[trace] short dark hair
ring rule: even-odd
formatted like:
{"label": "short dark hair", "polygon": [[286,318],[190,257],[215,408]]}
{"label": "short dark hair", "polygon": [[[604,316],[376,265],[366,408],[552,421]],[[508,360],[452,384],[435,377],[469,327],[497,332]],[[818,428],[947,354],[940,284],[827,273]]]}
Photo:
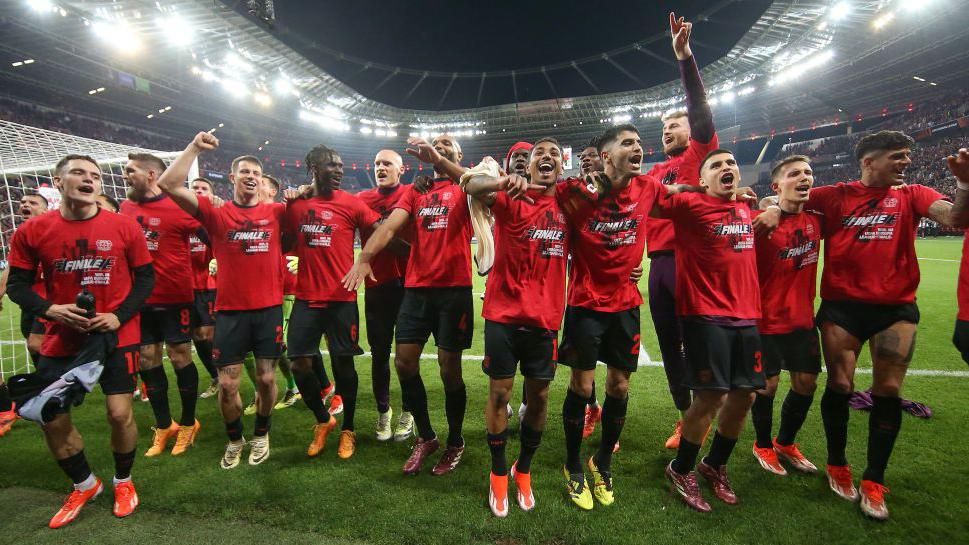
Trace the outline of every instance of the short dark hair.
{"label": "short dark hair", "polygon": [[133,152],[128,154],[128,159],[132,161],[147,163],[156,168],[159,174],[165,171],[166,165],[162,159],[152,154],[144,152]]}
{"label": "short dark hair", "polygon": [[810,164],[810,158],[804,155],[793,155],[786,157],[775,164],[770,173],[771,181],[780,174],[782,168],[787,165],[796,162],[804,162]]}
{"label": "short dark hair", "polygon": [[912,138],[899,131],[879,131],[879,132],[865,136],[857,144],[855,148],[856,159],[860,161],[867,155],[872,152],[881,151],[892,151],[914,147],[915,142]]}
{"label": "short dark hair", "polygon": [[94,158],[88,155],[80,154],[67,154],[57,162],[54,169],[55,174],[59,176],[70,161],[75,160],[82,160],[87,161],[97,166],[100,172],[100,166]]}
{"label": "short dark hair", "polygon": [[249,162],[257,164],[262,171],[263,165],[261,161],[256,157],[252,155],[245,155],[234,158],[231,164],[231,171],[235,172],[240,162]]}
{"label": "short dark hair", "polygon": [[41,194],[39,193],[24,193],[21,198],[28,197],[36,197],[42,200],[43,201],[46,208],[49,208],[50,204],[47,198]]}
{"label": "short dark hair", "polygon": [[321,166],[326,160],[334,155],[339,155],[339,153],[323,144],[319,144],[312,148],[306,155],[304,161],[308,173],[313,166]]}
{"label": "short dark hair", "polygon": [[598,152],[601,153],[606,145],[610,144],[618,139],[619,134],[627,131],[636,133],[638,136],[639,132],[638,130],[633,124],[620,124],[607,129],[603,134],[599,136],[596,147]]}
{"label": "short dark hair", "polygon": [[583,151],[588,148],[595,148],[598,153],[599,149],[600,136],[593,136],[588,143],[583,147]]}
{"label": "short dark hair", "polygon": [[275,188],[277,192],[281,189],[281,186],[279,180],[273,176],[268,174],[263,174],[263,178],[267,179]]}
{"label": "short dark hair", "polygon": [[705,165],[710,159],[712,157],[716,155],[725,154],[729,154],[733,155],[733,152],[729,150],[721,148],[719,148],[709,152],[700,163],[699,169],[701,172]]}
{"label": "short dark hair", "polygon": [[562,147],[560,143],[556,138],[552,137],[542,137],[535,141],[533,145],[532,150],[533,150],[541,143],[550,143],[554,145],[559,149],[560,153],[562,152]]}
{"label": "short dark hair", "polygon": [[120,206],[117,200],[110,196],[104,193],[98,196],[102,197],[106,200],[111,204],[115,212],[117,212],[120,210]]}
{"label": "short dark hair", "polygon": [[204,177],[198,177],[190,181],[193,182],[200,181],[205,183],[209,185],[210,189],[210,190],[214,190],[214,185],[211,180],[208,179]]}

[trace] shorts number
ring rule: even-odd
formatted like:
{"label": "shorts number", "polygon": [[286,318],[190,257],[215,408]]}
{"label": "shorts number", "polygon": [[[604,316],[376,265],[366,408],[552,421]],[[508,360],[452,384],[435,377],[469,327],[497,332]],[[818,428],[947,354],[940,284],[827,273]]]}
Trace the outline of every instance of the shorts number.
{"label": "shorts number", "polygon": [[208,311],[209,316],[214,316],[215,314],[214,306],[214,302],[209,300],[206,304]]}
{"label": "shorts number", "polygon": [[633,338],[634,343],[631,349],[630,354],[638,356],[640,354],[641,338],[641,334],[635,334]]}
{"label": "shorts number", "polygon": [[758,351],[754,353],[755,364],[753,370],[758,373],[763,372],[762,357],[762,352]]}
{"label": "shorts number", "polygon": [[552,342],[552,357],[553,365],[558,359],[558,344],[557,339],[553,339]]}
{"label": "shorts number", "polygon": [[283,330],[282,326],[276,326],[276,330],[275,343],[280,345],[283,344]]}
{"label": "shorts number", "polygon": [[189,308],[185,308],[180,310],[180,324],[184,327],[189,326],[191,321],[191,316]]}
{"label": "shorts number", "polygon": [[139,370],[140,364],[140,353],[137,351],[131,351],[124,354],[128,374],[132,375],[136,374]]}
{"label": "shorts number", "polygon": [[352,341],[356,342],[358,339],[358,325],[355,324],[350,326],[350,336]]}
{"label": "shorts number", "polygon": [[462,314],[458,324],[458,329],[462,331],[466,330],[467,326],[467,314]]}

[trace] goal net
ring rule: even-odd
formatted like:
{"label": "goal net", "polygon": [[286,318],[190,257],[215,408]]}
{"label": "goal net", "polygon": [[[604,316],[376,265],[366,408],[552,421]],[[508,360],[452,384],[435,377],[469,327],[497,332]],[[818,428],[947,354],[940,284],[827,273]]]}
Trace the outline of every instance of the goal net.
{"label": "goal net", "polygon": [[[53,183],[54,167],[60,158],[69,154],[89,155],[98,161],[102,169],[103,193],[120,202],[126,197],[126,187],[122,176],[128,153],[134,152],[149,152],[169,161],[177,156],[177,152],[162,152],[80,137],[0,120],[0,179],[2,186],[0,193],[0,259],[5,269],[7,265],[9,247],[14,231],[25,221],[20,214],[20,199],[24,194],[39,193],[49,201],[51,209],[56,209],[61,198]],[[4,295],[0,312],[0,378],[6,379],[10,375],[30,371],[30,361],[20,327],[20,310]]]}

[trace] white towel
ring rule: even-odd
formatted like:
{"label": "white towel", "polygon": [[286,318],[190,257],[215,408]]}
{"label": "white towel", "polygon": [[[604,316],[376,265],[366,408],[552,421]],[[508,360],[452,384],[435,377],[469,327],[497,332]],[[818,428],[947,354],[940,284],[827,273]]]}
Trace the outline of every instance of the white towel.
{"label": "white towel", "polygon": [[[479,276],[483,276],[489,273],[494,263],[495,253],[495,247],[492,229],[494,220],[489,207],[468,195],[468,203],[473,231],[478,241],[475,259]],[[461,177],[459,183],[462,189],[476,176],[484,176],[497,179],[500,175],[500,168],[497,162],[491,157],[484,157],[480,163],[465,172]]]}

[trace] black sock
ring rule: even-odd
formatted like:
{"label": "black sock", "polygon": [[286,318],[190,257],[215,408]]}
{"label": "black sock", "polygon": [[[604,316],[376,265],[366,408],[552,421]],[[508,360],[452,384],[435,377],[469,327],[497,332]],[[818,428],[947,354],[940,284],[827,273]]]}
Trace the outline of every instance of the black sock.
{"label": "black sock", "polygon": [[332,358],[334,378],[339,386],[339,393],[342,397],[344,409],[342,425],[341,430],[354,431],[354,423],[357,393],[359,380],[357,371],[355,369],[352,356],[338,356]]}
{"label": "black sock", "polygon": [[768,396],[757,393],[753,404],[750,409],[751,419],[755,432],[755,443],[758,448],[772,448],[772,432],[774,396]]}
{"label": "black sock", "polygon": [[217,368],[214,366],[212,353],[213,347],[212,341],[208,340],[195,340],[193,342],[199,359],[210,376],[213,381],[217,380],[218,376]]}
{"label": "black sock", "polygon": [[803,425],[806,419],[808,412],[813,401],[813,394],[809,395],[803,395],[798,393],[790,389],[782,405],[781,420],[777,437],[777,443],[784,446],[790,445],[794,443],[796,435]]}
{"label": "black sock", "polygon": [[710,451],[703,461],[708,465],[716,469],[718,469],[726,464],[737,442],[736,438],[731,439],[724,436],[717,431],[714,436]]}
{"label": "black sock", "polygon": [[9,392],[6,384],[0,384],[0,412],[7,412],[12,410],[12,401],[9,395]]}
{"label": "black sock", "polygon": [[243,437],[243,426],[241,418],[239,418],[234,421],[225,423],[226,430],[230,441],[240,441]]}
{"label": "black sock", "polygon": [[421,376],[418,374],[411,377],[400,379],[403,399],[411,411],[420,438],[424,440],[429,440],[435,438],[435,433],[431,425],[427,405],[427,394]]}
{"label": "black sock", "polygon": [[692,403],[692,391],[688,388],[681,387],[673,390],[671,390],[671,395],[674,402],[674,405],[678,411],[683,412],[689,409]]}
{"label": "black sock", "polygon": [[163,366],[160,366],[149,369],[141,370],[140,375],[149,396],[149,400],[156,420],[156,427],[159,429],[166,429],[170,427],[172,422],[168,397],[168,379]]}
{"label": "black sock", "polygon": [[867,459],[868,464],[861,478],[883,484],[885,471],[901,426],[902,420],[901,399],[897,397],[892,397],[872,395],[873,407],[869,419],[869,430]]}
{"label": "black sock", "polygon": [[846,448],[848,431],[849,411],[848,402],[851,394],[843,394],[826,387],[820,404],[822,419],[826,437],[828,454],[827,465],[842,466],[847,465]]}
{"label": "black sock", "polygon": [[568,388],[563,405],[562,413],[566,447],[566,467],[569,473],[575,474],[582,473],[581,452],[582,433],[584,426],[585,408],[589,400]]}
{"label": "black sock", "polygon": [[542,435],[542,431],[535,430],[523,422],[520,429],[520,453],[517,462],[515,463],[516,471],[525,474],[530,473],[530,465],[533,457],[541,442]]}
{"label": "black sock", "polygon": [[628,397],[622,398],[613,397],[607,394],[604,402],[601,421],[602,425],[602,437],[599,449],[595,459],[596,465],[600,471],[611,471],[611,460],[615,444],[619,441],[626,417],[628,402]]}
{"label": "black sock", "polygon": [[[326,389],[331,386],[331,382],[326,372],[322,355],[318,353],[312,357],[312,365],[313,371],[322,389]],[[306,395],[304,391],[304,396]]]}
{"label": "black sock", "polygon": [[596,389],[596,384],[594,380],[592,383],[591,395],[588,399],[588,405],[593,406],[598,406],[597,398]]}
{"label": "black sock", "polygon": [[121,480],[129,478],[131,474],[131,470],[135,459],[135,450],[131,450],[130,452],[124,453],[113,452],[115,468],[115,478]]}
{"label": "black sock", "polygon": [[487,440],[491,456],[491,471],[494,475],[499,476],[507,475],[508,471],[505,451],[506,447],[508,433],[507,428],[498,434],[487,433]]}
{"label": "black sock", "polygon": [[312,370],[305,370],[298,367],[294,367],[293,372],[298,389],[303,393],[303,400],[306,405],[313,413],[315,418],[318,423],[324,423],[330,420],[331,416],[324,406],[322,399],[319,394],[311,394],[311,392],[319,392],[321,388],[320,384],[316,375]]}
{"label": "black sock", "polygon": [[523,405],[527,405],[527,385],[523,380],[522,389],[522,398],[521,402]]}
{"label": "black sock", "polygon": [[92,473],[85,456],[83,449],[68,458],[57,460],[58,464],[61,468],[71,479],[74,484],[79,484],[85,481]]}
{"label": "black sock", "polygon": [[463,432],[463,426],[467,404],[467,393],[466,388],[463,384],[460,388],[449,391],[445,390],[445,409],[449,432],[447,440],[447,445],[456,447],[464,445]]}
{"label": "black sock", "polygon": [[198,396],[199,377],[197,369],[193,361],[188,365],[180,369],[175,369],[176,378],[182,409],[181,417],[178,423],[182,426],[193,426],[195,422],[195,413]]}
{"label": "black sock", "polygon": [[389,350],[383,350],[375,351],[372,346],[371,351],[372,362],[371,366],[372,388],[378,413],[386,413],[390,408],[390,382],[391,378],[389,360]]}
{"label": "black sock", "polygon": [[700,448],[700,445],[690,442],[686,438],[681,436],[676,458],[673,460],[672,465],[673,470],[682,475],[690,473],[695,467]]}
{"label": "black sock", "polygon": [[254,436],[260,437],[268,434],[271,428],[271,415],[264,416],[257,413],[255,419]]}

